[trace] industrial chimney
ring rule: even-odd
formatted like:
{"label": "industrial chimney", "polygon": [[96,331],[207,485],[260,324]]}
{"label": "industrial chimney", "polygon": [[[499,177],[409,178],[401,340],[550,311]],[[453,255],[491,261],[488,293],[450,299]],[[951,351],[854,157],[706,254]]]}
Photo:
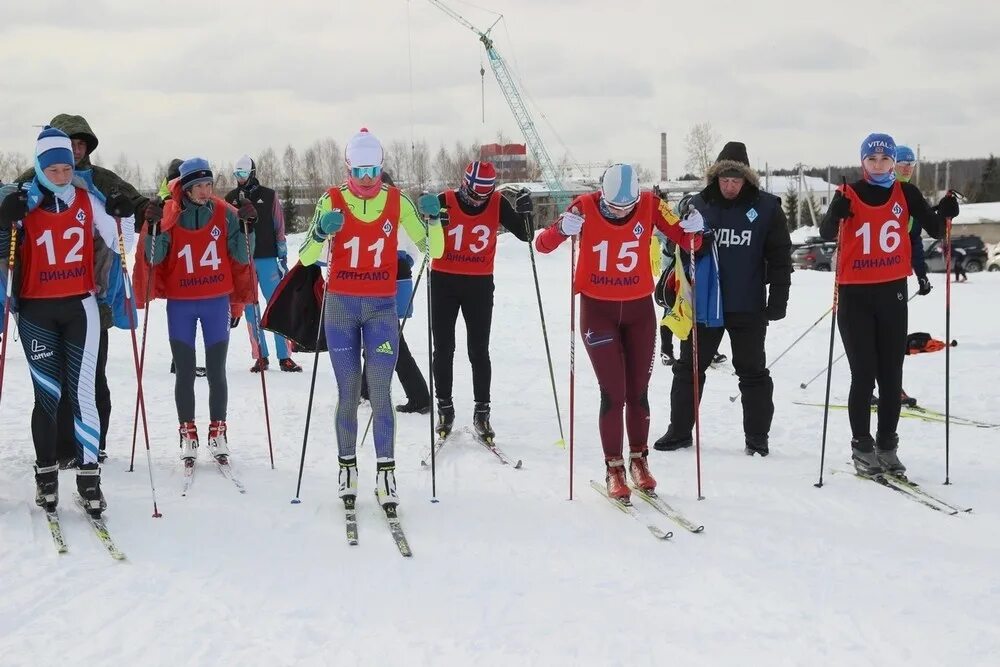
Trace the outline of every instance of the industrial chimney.
{"label": "industrial chimney", "polygon": [[661,132],[661,153],[660,176],[661,183],[668,180],[667,163],[667,137],[666,132]]}

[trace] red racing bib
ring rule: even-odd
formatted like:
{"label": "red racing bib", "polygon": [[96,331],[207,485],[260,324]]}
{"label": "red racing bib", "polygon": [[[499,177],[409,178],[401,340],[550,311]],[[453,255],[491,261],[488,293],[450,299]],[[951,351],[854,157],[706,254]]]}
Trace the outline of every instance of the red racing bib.
{"label": "red racing bib", "polygon": [[432,260],[431,266],[433,270],[449,273],[468,275],[489,275],[493,274],[502,195],[498,192],[493,193],[482,213],[475,215],[467,215],[460,207],[454,190],[450,190],[445,193],[446,204],[449,214],[449,224],[444,231],[445,249],[441,258]]}
{"label": "red racing bib", "polygon": [[599,300],[626,301],[648,296],[652,293],[654,286],[651,270],[650,251],[653,225],[650,204],[651,198],[642,197],[630,222],[620,225],[611,224],[599,211],[599,192],[580,196],[571,206],[578,207],[585,220],[580,237],[579,257],[574,278],[575,291]]}
{"label": "red racing bib", "polygon": [[228,254],[226,208],[217,199],[210,222],[198,230],[187,230],[176,224],[170,229],[171,241],[167,257],[164,262],[165,282],[165,296],[169,299],[202,299],[231,294],[234,288],[232,271]]}
{"label": "red racing bib", "polygon": [[342,211],[345,219],[343,227],[330,240],[334,247],[327,292],[350,295],[386,297],[396,295],[398,232],[400,212],[400,191],[393,186],[388,189],[385,207],[381,215],[372,222],[365,222],[354,216],[339,188],[335,187],[328,191],[332,207]]}
{"label": "red racing bib", "polygon": [[94,218],[89,196],[86,190],[76,188],[74,203],[65,211],[54,214],[37,207],[25,217],[23,227],[24,236],[20,243],[21,277],[20,297],[49,299],[91,293],[96,289],[94,274]]}
{"label": "red racing bib", "polygon": [[842,284],[868,284],[889,282],[907,277],[911,272],[911,246],[908,230],[909,212],[901,184],[897,181],[893,186],[889,200],[882,206],[870,206],[862,202],[850,185],[846,187],[845,195],[850,199],[853,216],[843,223],[840,232],[840,247],[838,259],[838,282]]}

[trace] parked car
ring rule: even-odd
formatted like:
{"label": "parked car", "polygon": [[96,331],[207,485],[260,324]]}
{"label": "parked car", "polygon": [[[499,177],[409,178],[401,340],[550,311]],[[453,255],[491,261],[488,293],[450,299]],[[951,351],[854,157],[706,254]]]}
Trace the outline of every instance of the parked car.
{"label": "parked car", "polygon": [[801,246],[793,251],[791,255],[793,266],[798,269],[809,269],[823,271],[830,271],[832,267],[834,253],[836,249],[836,243],[823,242],[825,243],[814,244]]}
{"label": "parked car", "polygon": [[986,267],[989,272],[1000,271],[1000,241],[992,248]]}
{"label": "parked car", "polygon": [[[953,236],[952,242],[956,249],[963,250],[964,254],[958,253],[952,261],[962,261],[963,268],[968,272],[979,272],[986,268],[989,257],[984,243],[980,237],[975,235]],[[925,239],[925,257],[929,272],[945,272],[945,258],[942,252],[943,240],[931,240],[928,244]]]}

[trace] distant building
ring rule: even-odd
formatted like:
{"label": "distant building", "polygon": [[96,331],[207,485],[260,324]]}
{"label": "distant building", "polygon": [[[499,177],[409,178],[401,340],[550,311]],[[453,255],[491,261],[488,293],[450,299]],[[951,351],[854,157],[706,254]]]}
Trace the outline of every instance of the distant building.
{"label": "distant building", "polygon": [[[821,211],[825,211],[836,188],[823,178],[811,176],[803,176],[801,186],[802,195],[811,197],[818,206]],[[791,191],[799,192],[799,177],[795,175],[784,176],[768,175],[761,175],[761,182],[763,189],[772,194],[784,198]]]}
{"label": "distant building", "polygon": [[496,168],[498,181],[503,182],[524,180],[528,178],[528,169],[527,150],[525,144],[486,144],[480,146],[480,160],[492,162]]}

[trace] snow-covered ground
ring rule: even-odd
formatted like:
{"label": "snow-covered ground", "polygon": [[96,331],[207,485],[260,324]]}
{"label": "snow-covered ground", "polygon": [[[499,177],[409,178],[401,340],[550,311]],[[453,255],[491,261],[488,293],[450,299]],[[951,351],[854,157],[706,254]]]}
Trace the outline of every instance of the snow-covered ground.
{"label": "snow-covered ground", "polygon": [[[336,387],[327,358],[322,356],[300,505],[293,505],[312,358],[297,354],[305,374],[267,373],[277,469],[269,469],[259,377],[249,373],[250,351],[244,327],[235,330],[230,352],[230,431],[235,460],[249,493],[243,495],[207,465],[200,469],[190,497],[182,498],[163,303],[151,311],[146,381],[155,479],[162,519],[153,519],[145,453],[140,443],[135,472],[127,473],[135,382],[127,334],[115,332],[109,367],[115,402],[104,485],[109,500],[108,523],[129,560],[112,562],[70,502],[73,474],[63,473],[63,524],[71,553],[57,556],[33,496],[29,377],[19,344],[9,347],[0,428],[0,665],[112,665],[723,665],[996,665],[1000,642],[996,613],[1000,590],[1000,431],[952,426],[951,486],[944,488],[944,427],[906,418],[900,423],[901,455],[915,479],[934,492],[976,508],[972,515],[944,516],[868,482],[829,470],[847,470],[849,431],[845,412],[832,412],[825,487],[816,489],[822,409],[793,405],[793,400],[822,401],[823,380],[798,388],[826,362],[827,319],[774,368],[776,414],[768,459],[744,456],[735,376],[711,370],[703,406],[704,502],[695,500],[695,452],[651,453],[651,467],[667,499],[707,527],[699,536],[675,528],[672,541],[659,542],[587,487],[603,473],[596,424],[598,391],[582,345],[577,345],[576,499],[568,501],[568,453],[555,444],[559,438],[526,247],[505,234],[499,252],[493,343],[493,423],[502,449],[525,462],[522,471],[505,467],[465,435],[446,446],[437,463],[437,504],[431,504],[431,475],[418,464],[429,437],[426,417],[400,415],[397,447],[402,516],[415,556],[401,559],[369,494],[375,471],[370,439],[361,452],[360,546],[346,545],[340,502],[335,497],[337,470],[332,418]],[[995,308],[1000,276],[978,274],[953,290],[952,408],[958,414],[999,422],[1000,355]],[[565,425],[568,404],[569,244],[537,260]],[[796,272],[787,319],[772,326],[767,346],[773,358],[830,306],[831,273]],[[905,389],[929,407],[944,408],[944,354],[939,352],[907,360]],[[910,329],[944,337],[944,275],[931,275],[936,290],[911,302]],[[653,380],[651,441],[667,428],[670,370],[657,364]],[[458,352],[455,393],[460,427],[472,421],[469,365]],[[405,334],[420,363],[427,363],[423,297]],[[834,373],[833,396],[842,403],[849,387],[846,362]],[[206,430],[207,384],[198,379],[199,423]]]}

